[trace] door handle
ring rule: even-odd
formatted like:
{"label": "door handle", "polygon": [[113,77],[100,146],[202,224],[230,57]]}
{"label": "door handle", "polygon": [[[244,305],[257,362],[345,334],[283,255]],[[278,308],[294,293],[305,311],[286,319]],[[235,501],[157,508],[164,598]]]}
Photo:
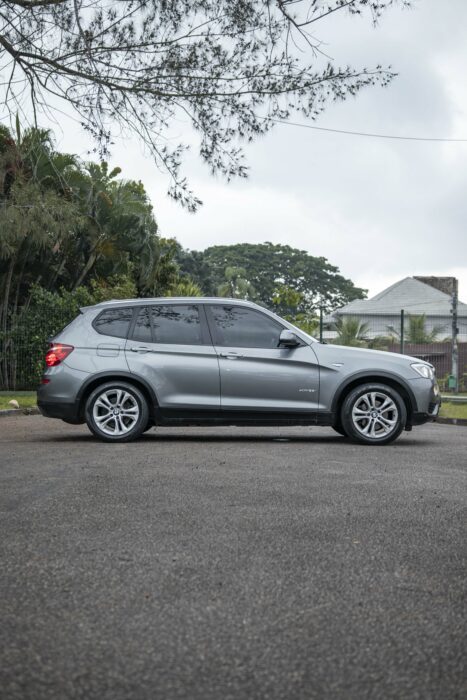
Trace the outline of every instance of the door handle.
{"label": "door handle", "polygon": [[129,349],[133,352],[137,352],[144,353],[150,352],[150,350],[148,347],[142,346],[133,346]]}
{"label": "door handle", "polygon": [[232,360],[244,357],[243,355],[238,353],[232,352],[229,352],[225,353],[219,353],[219,356],[223,358],[230,359]]}

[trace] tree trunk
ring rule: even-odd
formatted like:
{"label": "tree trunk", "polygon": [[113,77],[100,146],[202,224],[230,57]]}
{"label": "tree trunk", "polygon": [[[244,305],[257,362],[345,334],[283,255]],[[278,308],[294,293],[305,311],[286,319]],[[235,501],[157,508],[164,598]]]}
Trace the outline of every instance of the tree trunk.
{"label": "tree trunk", "polygon": [[88,260],[73,286],[72,291],[75,291],[82,283],[94,265],[97,259],[98,255],[95,248],[94,248],[89,257]]}

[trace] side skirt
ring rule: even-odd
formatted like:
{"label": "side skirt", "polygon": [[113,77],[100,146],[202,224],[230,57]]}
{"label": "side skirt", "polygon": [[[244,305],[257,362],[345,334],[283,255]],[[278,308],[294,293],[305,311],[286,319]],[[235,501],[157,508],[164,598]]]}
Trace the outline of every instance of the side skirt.
{"label": "side skirt", "polygon": [[182,409],[168,409],[159,407],[157,411],[156,424],[163,426],[207,426],[211,425],[260,426],[274,426],[315,425],[328,426],[333,424],[333,416],[330,412],[284,413],[272,411],[266,412],[227,411]]}

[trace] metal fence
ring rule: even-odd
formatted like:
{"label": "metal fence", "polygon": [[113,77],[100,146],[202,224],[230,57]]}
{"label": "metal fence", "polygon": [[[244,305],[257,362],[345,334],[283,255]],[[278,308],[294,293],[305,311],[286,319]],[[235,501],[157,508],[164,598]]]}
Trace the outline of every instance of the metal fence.
{"label": "metal fence", "polygon": [[[455,343],[452,336],[452,322],[450,316],[437,316],[413,315],[401,312],[390,315],[361,315],[357,316],[341,315],[337,312],[327,316],[321,313],[320,340],[349,346],[370,348],[409,355],[429,362],[435,366],[438,380],[443,391],[467,391],[467,317],[460,317],[458,323],[459,333]],[[0,332],[0,390],[28,390],[37,388],[44,367],[44,356],[49,338],[59,332],[77,314],[77,309],[66,311],[40,307],[23,311],[9,321],[8,327]],[[457,370],[454,364],[457,355]]]}
{"label": "metal fence", "polygon": [[44,360],[48,339],[59,332],[76,315],[77,311],[65,312],[40,307],[21,311],[18,315],[10,318],[6,327],[0,331],[0,390],[4,391],[27,390],[32,390],[37,388],[45,366]]}
{"label": "metal fence", "polygon": [[338,310],[328,316],[321,314],[320,338],[326,342],[357,347],[362,347],[409,355],[431,363],[435,367],[438,380],[442,391],[467,391],[467,317],[459,317],[456,325],[457,333],[453,333],[453,324],[451,315],[437,316],[421,314],[411,314],[401,310],[393,314],[343,315]]}

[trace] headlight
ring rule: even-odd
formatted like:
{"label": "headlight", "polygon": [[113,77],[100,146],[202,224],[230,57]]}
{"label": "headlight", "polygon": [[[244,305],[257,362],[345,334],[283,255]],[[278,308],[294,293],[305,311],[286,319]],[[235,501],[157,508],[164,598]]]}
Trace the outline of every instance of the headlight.
{"label": "headlight", "polygon": [[430,365],[423,363],[414,363],[410,365],[418,374],[425,378],[433,380],[435,376],[434,368]]}

